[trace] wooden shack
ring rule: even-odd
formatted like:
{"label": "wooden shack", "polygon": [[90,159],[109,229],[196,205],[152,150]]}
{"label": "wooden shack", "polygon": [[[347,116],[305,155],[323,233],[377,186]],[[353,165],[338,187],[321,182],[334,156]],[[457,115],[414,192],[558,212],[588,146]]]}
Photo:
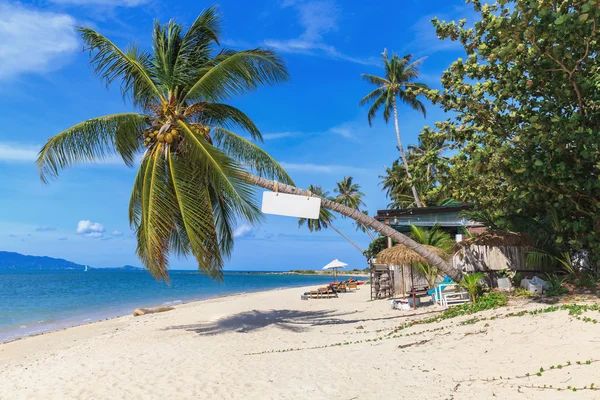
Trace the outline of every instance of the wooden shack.
{"label": "wooden shack", "polygon": [[455,245],[455,253],[453,257],[453,266],[456,268],[468,273],[473,272],[492,272],[506,269],[516,271],[533,271],[534,269],[527,266],[526,261],[527,254],[531,249],[531,242],[524,234],[507,231],[489,229],[484,232],[471,238],[465,239]]}
{"label": "wooden shack", "polygon": [[[428,284],[426,277],[417,269],[416,265],[422,263],[428,263],[425,259],[402,244],[398,244],[379,253],[376,258],[376,263],[372,269],[372,286],[374,291],[372,298],[404,297],[410,294],[412,287],[422,287]],[[426,245],[427,248],[445,259],[448,255],[438,248]],[[380,285],[377,275],[378,270],[385,271],[384,276],[387,281]],[[392,290],[388,290],[390,285]]]}

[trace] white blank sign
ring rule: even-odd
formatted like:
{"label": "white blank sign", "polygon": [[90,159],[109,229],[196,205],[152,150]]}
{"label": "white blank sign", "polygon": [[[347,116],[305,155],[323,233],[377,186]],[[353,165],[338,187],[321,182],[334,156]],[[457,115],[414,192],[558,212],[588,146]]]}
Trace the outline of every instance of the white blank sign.
{"label": "white blank sign", "polygon": [[263,192],[262,213],[302,218],[318,219],[320,210],[321,202],[320,198],[272,192]]}

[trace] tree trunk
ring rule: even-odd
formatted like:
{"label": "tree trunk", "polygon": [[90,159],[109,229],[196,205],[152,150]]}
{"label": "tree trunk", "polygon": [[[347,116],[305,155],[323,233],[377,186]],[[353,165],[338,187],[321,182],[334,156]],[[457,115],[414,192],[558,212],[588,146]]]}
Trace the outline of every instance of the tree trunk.
{"label": "tree trunk", "polygon": [[369,236],[371,240],[372,241],[376,240],[375,236],[371,233],[369,228],[361,224],[364,228],[366,232]]}
{"label": "tree trunk", "polygon": [[[413,179],[409,171],[409,167],[402,144],[399,127],[397,105],[395,97],[393,101],[394,116],[396,132],[398,147],[402,161],[409,179]],[[414,184],[411,187],[412,193],[417,207],[423,207]]]}
{"label": "tree trunk", "polygon": [[[352,219],[397,242],[406,246],[426,259],[432,265],[438,268],[438,270],[448,275],[456,282],[460,282],[463,275],[461,271],[455,268],[436,254],[404,235],[389,226],[382,223],[368,216],[357,210],[332,201],[325,198],[321,198],[321,206],[336,212]],[[247,173],[244,173],[244,179],[248,182],[252,184],[272,191],[276,189],[282,193],[307,196],[315,197],[319,197],[306,190],[301,189],[288,185],[279,183],[276,185],[274,181]]]}
{"label": "tree trunk", "polygon": [[340,231],[330,222],[325,222],[326,225],[331,228],[341,236],[347,240],[349,242],[362,254],[364,253],[362,249],[353,241],[347,236]]}

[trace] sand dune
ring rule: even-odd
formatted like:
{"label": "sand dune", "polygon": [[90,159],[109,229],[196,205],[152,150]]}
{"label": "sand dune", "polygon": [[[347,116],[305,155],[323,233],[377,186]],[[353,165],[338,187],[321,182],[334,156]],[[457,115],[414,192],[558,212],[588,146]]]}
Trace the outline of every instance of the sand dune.
{"label": "sand dune", "polygon": [[[564,311],[525,317],[507,318],[461,325],[469,317],[462,317],[437,323],[412,327],[401,332],[421,334],[374,341],[365,340],[386,336],[393,328],[415,317],[410,313],[390,309],[387,301],[368,301],[368,286],[356,292],[341,295],[339,299],[301,301],[300,294],[305,289],[290,289],[233,296],[177,306],[175,311],[138,317],[128,316],[68,329],[0,345],[0,399],[345,399],[537,399],[570,398],[576,394],[527,388],[526,384],[581,387],[600,382],[600,363],[576,365],[575,361],[600,360],[600,329],[597,325],[575,320]],[[535,303],[523,303],[506,309],[484,312],[483,316],[544,307]],[[440,309],[430,307],[417,310],[417,318],[434,315]],[[600,392],[578,391],[577,399],[598,398]],[[565,365],[536,376],[538,369]],[[314,349],[309,348],[332,345],[342,341],[352,344]],[[481,380],[500,376],[504,378],[489,382]],[[290,348],[303,350],[271,352]],[[529,377],[506,379],[530,373]]]}

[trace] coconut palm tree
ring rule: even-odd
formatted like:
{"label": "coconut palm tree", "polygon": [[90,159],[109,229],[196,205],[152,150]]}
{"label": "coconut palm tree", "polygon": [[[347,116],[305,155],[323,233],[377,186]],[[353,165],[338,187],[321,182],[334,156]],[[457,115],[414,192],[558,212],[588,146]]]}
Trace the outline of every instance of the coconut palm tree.
{"label": "coconut palm tree", "polygon": [[359,209],[366,204],[364,202],[362,199],[366,195],[360,191],[360,185],[353,182],[353,177],[349,176],[343,178],[343,180],[337,182],[334,191],[337,195],[335,198],[336,201],[348,207]]}
{"label": "coconut palm tree", "polygon": [[[348,177],[344,177],[342,181],[337,181],[334,190],[337,195],[335,201],[348,207],[360,210],[361,207],[366,205],[362,199],[366,195],[360,191],[360,185],[353,182],[353,177],[349,176]],[[357,231],[361,231],[366,233],[370,236],[371,240],[375,239],[371,232],[365,226],[358,223],[355,223]],[[361,211],[367,215],[369,213],[363,210]]]}
{"label": "coconut palm tree", "polygon": [[454,267],[445,260],[429,249],[391,227],[357,210],[338,203],[329,198],[317,196],[311,191],[301,189],[291,185],[281,183],[248,173],[245,173],[245,180],[256,186],[266,189],[294,195],[320,197],[321,201],[321,207],[334,211],[342,215],[350,218],[384,236],[389,238],[395,243],[404,245],[427,260],[432,265],[451,277],[456,282],[460,282],[463,276],[462,272]]}
{"label": "coconut palm tree", "polygon": [[[363,255],[363,250],[353,241],[347,236],[337,229],[333,224],[333,220],[335,219],[335,215],[329,210],[323,207],[320,210],[318,219],[298,218],[298,228],[302,227],[306,224],[310,232],[314,232],[323,230],[329,227],[344,238],[350,243]],[[334,201],[336,200],[329,197],[329,192],[323,190],[323,188],[319,185],[314,185],[310,184],[307,190],[316,196]]]}
{"label": "coconut palm tree", "polygon": [[[360,100],[359,105],[365,105],[370,104],[368,115],[369,126],[379,110],[383,108],[383,116],[386,123],[390,121],[391,113],[393,112],[399,153],[408,178],[412,179],[407,158],[402,143],[399,126],[397,101],[399,101],[420,112],[426,117],[426,110],[424,105],[413,92],[412,89],[428,89],[427,85],[415,81],[419,76],[419,67],[423,59],[412,61],[412,55],[408,54],[401,58],[397,55],[392,53],[391,60],[388,56],[387,50],[383,50],[382,57],[385,70],[385,76],[381,77],[369,74],[362,74],[362,79],[378,87]],[[413,184],[411,190],[417,208],[422,206],[417,190]]]}
{"label": "coconut palm tree", "polygon": [[[236,96],[245,94],[262,85],[282,83],[289,77],[284,63],[273,51],[262,49],[239,51],[218,48],[221,20],[214,5],[202,12],[187,31],[172,20],[166,24],[154,23],[152,53],[133,44],[122,50],[106,37],[91,29],[82,27],[78,29],[89,51],[93,70],[106,85],[119,82],[124,99],[130,100],[136,111],[104,116],[83,121],[49,139],[40,151],[37,163],[42,180],[47,181],[58,176],[60,170],[78,163],[98,160],[116,154],[129,166],[135,165],[142,152],[129,207],[130,224],[137,234],[137,255],[149,271],[157,278],[168,279],[169,256],[194,256],[200,269],[213,277],[221,277],[224,259],[232,252],[234,227],[237,219],[255,223],[262,219],[254,197],[253,188],[243,175],[247,170],[283,182],[291,183],[291,179],[280,165],[254,143],[262,140],[261,133],[249,117],[240,110],[224,102]],[[238,134],[234,130],[245,131],[251,139]]]}

